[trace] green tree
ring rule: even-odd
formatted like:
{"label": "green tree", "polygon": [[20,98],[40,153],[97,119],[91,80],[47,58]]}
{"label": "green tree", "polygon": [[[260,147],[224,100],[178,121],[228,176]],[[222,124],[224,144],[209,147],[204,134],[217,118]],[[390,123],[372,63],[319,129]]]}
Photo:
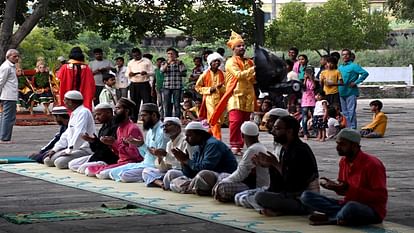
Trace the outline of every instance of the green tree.
{"label": "green tree", "polygon": [[388,21],[384,15],[380,13],[368,14],[367,7],[367,2],[364,0],[350,0],[346,1],[340,0],[329,0],[327,3],[320,7],[311,8],[308,12],[301,3],[290,3],[283,7],[281,12],[280,19],[275,21],[268,27],[267,32],[268,37],[267,44],[274,48],[285,49],[293,45],[303,49],[309,49],[314,50],[320,54],[320,48],[327,53],[334,49],[340,49],[345,47],[353,49],[377,49],[384,45],[384,42],[389,31]]}
{"label": "green tree", "polygon": [[[66,42],[61,41],[56,38],[53,31],[43,28],[35,28],[23,41],[18,48],[22,55],[22,60],[23,68],[27,69],[31,69],[35,68],[37,57],[44,57],[48,64],[52,69],[57,63],[57,58],[62,55],[66,57],[73,45]],[[84,49],[88,47],[82,44],[76,44]]]}
{"label": "green tree", "polygon": [[410,20],[411,22],[414,21],[414,0],[388,0],[387,3],[387,4],[393,15],[400,19]]}
{"label": "green tree", "polygon": [[[157,37],[162,37],[167,26],[181,29],[187,34],[203,41],[209,41],[206,31],[210,33],[210,41],[223,36],[225,31],[230,29],[239,30],[249,35],[253,34],[251,14],[253,1],[232,0],[228,1],[204,0],[200,1],[190,0],[161,0],[157,1],[149,0],[114,0],[110,1],[104,0],[39,0],[35,1],[23,0],[5,0],[0,3],[0,17],[2,21],[2,26],[0,30],[0,62],[4,60],[5,51],[10,48],[16,48],[35,26],[52,28],[57,38],[65,40],[73,40],[81,32],[87,30],[97,32],[104,40],[113,35],[120,35],[129,34],[129,40],[133,42],[139,41],[148,34]],[[247,15],[240,14],[238,10],[245,10]],[[15,25],[17,25],[17,31],[13,31]],[[196,3],[201,5],[197,10]],[[205,28],[204,32],[198,28]],[[202,6],[208,5],[211,9]]]}
{"label": "green tree", "polygon": [[281,9],[280,16],[279,20],[274,20],[267,28],[266,33],[266,37],[265,45],[273,49],[279,48],[282,49],[287,49],[293,46],[299,47],[301,48],[305,46],[304,42],[305,43],[303,35],[303,28],[305,24],[306,8],[304,3],[292,2],[287,4]]}

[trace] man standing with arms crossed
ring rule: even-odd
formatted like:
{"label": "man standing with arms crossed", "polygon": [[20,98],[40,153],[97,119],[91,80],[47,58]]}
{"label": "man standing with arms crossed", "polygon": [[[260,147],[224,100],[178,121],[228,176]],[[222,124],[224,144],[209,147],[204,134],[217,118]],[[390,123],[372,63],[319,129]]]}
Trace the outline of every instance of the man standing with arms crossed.
{"label": "man standing with arms crossed", "polygon": [[14,49],[9,49],[6,53],[6,59],[0,67],[0,100],[3,110],[0,116],[0,144],[7,144],[11,143],[12,132],[13,128],[16,118],[16,105],[18,97],[18,80],[16,74],[16,70],[15,65],[18,61],[20,55],[18,51]]}
{"label": "man standing with arms crossed", "polygon": [[229,113],[230,144],[233,154],[242,155],[241,150],[244,144],[240,130],[242,123],[250,120],[250,115],[254,110],[256,102],[256,98],[254,89],[255,77],[255,67],[252,59],[246,58],[244,57],[245,51],[245,46],[244,41],[241,36],[234,32],[233,31],[228,42],[227,41],[227,46],[233,50],[233,56],[226,61],[226,92],[221,99],[214,112],[210,120],[210,125],[215,125],[226,107]]}

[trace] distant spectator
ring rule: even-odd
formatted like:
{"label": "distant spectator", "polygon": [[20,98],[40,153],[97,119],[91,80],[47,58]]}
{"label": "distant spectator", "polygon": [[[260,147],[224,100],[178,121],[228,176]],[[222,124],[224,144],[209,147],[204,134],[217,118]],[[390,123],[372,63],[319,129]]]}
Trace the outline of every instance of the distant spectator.
{"label": "distant spectator", "polygon": [[95,58],[96,59],[89,63],[91,69],[93,73],[95,82],[96,88],[94,103],[96,106],[99,102],[99,96],[105,85],[102,80],[102,75],[109,72],[114,66],[113,65],[111,61],[104,59],[103,58],[103,51],[101,48],[97,48],[93,50],[93,51]]}
{"label": "distant spectator", "polygon": [[386,130],[387,122],[387,116],[381,111],[383,106],[382,102],[378,100],[373,100],[375,101],[370,102],[370,106],[371,112],[373,112],[372,122],[363,127],[360,133],[362,137],[371,138],[379,138],[384,136]]}
{"label": "distant spectator", "polygon": [[115,85],[116,91],[116,95],[119,100],[122,97],[127,98],[128,96],[129,79],[125,76],[125,75],[127,68],[124,64],[124,58],[122,57],[118,57],[114,60],[116,61],[116,65],[115,69],[116,73],[115,72],[116,81]]}
{"label": "distant spectator", "polygon": [[343,49],[342,52],[343,62],[338,69],[341,73],[344,84],[343,86],[339,86],[339,92],[342,112],[343,112],[347,119],[348,127],[355,129],[357,128],[357,119],[356,115],[357,101],[357,97],[359,96],[359,92],[358,85],[362,83],[369,75],[367,71],[357,64],[352,62],[351,57],[351,51],[348,49]]}

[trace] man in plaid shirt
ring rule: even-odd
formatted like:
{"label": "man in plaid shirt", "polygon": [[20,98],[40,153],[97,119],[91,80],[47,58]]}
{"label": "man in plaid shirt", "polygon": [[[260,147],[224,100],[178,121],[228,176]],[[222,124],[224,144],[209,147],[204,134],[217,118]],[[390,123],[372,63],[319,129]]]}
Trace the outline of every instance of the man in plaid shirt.
{"label": "man in plaid shirt", "polygon": [[165,117],[172,117],[172,108],[174,105],[174,116],[180,118],[181,111],[180,110],[180,106],[183,84],[183,79],[186,75],[186,68],[183,62],[177,59],[178,57],[178,51],[173,48],[169,48],[166,50],[167,54],[167,61],[162,64],[160,70],[164,73],[163,94],[163,101]]}

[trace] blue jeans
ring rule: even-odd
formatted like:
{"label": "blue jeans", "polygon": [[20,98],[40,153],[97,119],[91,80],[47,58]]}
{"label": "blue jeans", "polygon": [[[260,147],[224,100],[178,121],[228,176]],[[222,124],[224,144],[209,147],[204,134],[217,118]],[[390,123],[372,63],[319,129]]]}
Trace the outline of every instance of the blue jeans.
{"label": "blue jeans", "polygon": [[302,107],[302,123],[303,133],[304,135],[308,135],[309,136],[308,128],[307,126],[307,122],[309,118],[308,119],[308,114],[309,110],[312,116],[313,115],[314,109],[314,107],[310,106],[306,107]]}
{"label": "blue jeans", "polygon": [[15,123],[16,119],[16,107],[17,101],[3,100],[1,101],[3,108],[3,112],[1,113],[0,120],[0,140],[5,141],[9,141],[11,140],[13,127]]}
{"label": "blue jeans", "polygon": [[347,120],[347,127],[349,127],[353,129],[357,129],[356,109],[357,107],[357,96],[352,95],[350,96],[342,96],[340,97],[341,107],[343,113]]}
{"label": "blue jeans", "polygon": [[181,89],[163,89],[163,103],[164,107],[165,117],[172,117],[172,109],[174,105],[174,116],[180,118],[181,112],[181,104],[180,106],[181,98],[181,93],[182,93]]}
{"label": "blue jeans", "polygon": [[324,213],[329,217],[331,221],[344,220],[347,225],[358,225],[375,224],[383,222],[378,214],[370,207],[366,205],[354,201],[350,201],[344,204],[345,205],[340,205],[338,200],[332,199],[315,192],[306,191],[301,194],[301,200],[303,204],[312,210]]}

